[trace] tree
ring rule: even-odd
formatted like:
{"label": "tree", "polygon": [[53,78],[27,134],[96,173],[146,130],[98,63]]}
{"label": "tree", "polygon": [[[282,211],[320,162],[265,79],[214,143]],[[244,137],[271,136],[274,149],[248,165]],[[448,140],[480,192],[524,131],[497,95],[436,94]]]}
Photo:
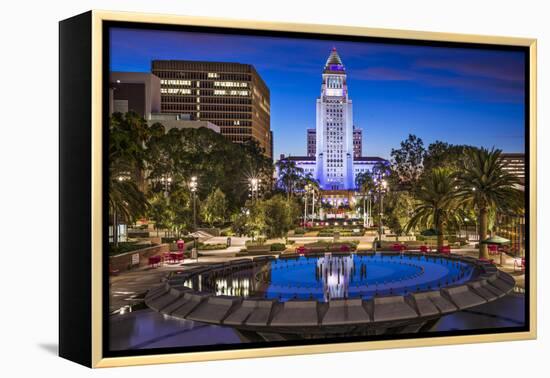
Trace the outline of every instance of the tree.
{"label": "tree", "polygon": [[384,223],[395,233],[397,237],[403,234],[406,230],[407,224],[411,216],[412,211],[414,207],[414,198],[408,191],[389,191],[386,197],[387,199],[384,204]]}
{"label": "tree", "polygon": [[299,210],[297,211],[298,204],[292,199],[287,199],[279,195],[264,201],[260,204],[265,220],[265,233],[268,238],[281,237],[285,236],[292,227],[295,219],[298,216]]}
{"label": "tree", "polygon": [[163,194],[156,194],[149,200],[150,206],[148,213],[148,217],[154,222],[154,227],[157,231],[157,237],[159,229],[167,229],[171,227],[172,223],[172,216],[167,199]]}
{"label": "tree", "polygon": [[201,211],[203,220],[207,223],[212,227],[216,223],[221,223],[225,221],[226,209],[227,207],[225,194],[218,188],[210,193],[204,202]]}
{"label": "tree", "polygon": [[169,208],[171,213],[172,227],[178,237],[185,231],[190,231],[193,226],[193,216],[192,197],[188,188],[184,187],[178,187],[170,192],[169,197]]}
{"label": "tree", "polygon": [[399,149],[392,149],[391,154],[391,165],[392,171],[396,173],[400,185],[410,189],[415,186],[423,171],[423,158],[425,154],[425,151],[422,139],[421,139],[414,135],[410,134],[407,139],[401,142]]}
{"label": "tree", "polygon": [[279,171],[279,183],[285,190],[289,199],[293,194],[304,173],[302,168],[296,166],[295,162],[289,159],[282,159],[277,162],[277,166]]}
{"label": "tree", "polygon": [[447,167],[456,172],[460,167],[461,162],[464,157],[464,151],[469,147],[462,145],[454,145],[439,141],[430,144],[425,152],[423,160],[423,167],[426,172],[438,167]]}
{"label": "tree", "polygon": [[108,159],[109,165],[108,191],[109,201],[109,214],[113,224],[113,243],[118,246],[118,226],[120,221],[133,222],[139,217],[145,215],[149,205],[141,187],[143,187],[142,176],[145,160],[143,144],[147,137],[148,133],[147,123],[135,113],[130,112],[124,115],[115,112],[110,120],[109,131]]}
{"label": "tree", "polygon": [[[501,158],[501,150],[480,148],[471,148],[465,151],[465,158],[458,176],[459,195],[465,204],[477,210],[479,221],[479,238],[480,242],[487,238],[488,231],[489,215],[491,211],[514,212],[520,211],[524,206],[522,192],[514,186],[520,183],[518,178],[505,170]],[[487,244],[479,243],[479,258],[488,258]]]}
{"label": "tree", "polygon": [[437,236],[437,248],[439,249],[443,246],[445,230],[446,225],[458,215],[456,211],[458,203],[456,189],[456,178],[448,168],[436,168],[428,172],[425,172],[415,193],[417,204],[413,211],[413,214],[405,228],[407,232],[414,227],[420,226],[428,228],[432,227],[436,230]]}

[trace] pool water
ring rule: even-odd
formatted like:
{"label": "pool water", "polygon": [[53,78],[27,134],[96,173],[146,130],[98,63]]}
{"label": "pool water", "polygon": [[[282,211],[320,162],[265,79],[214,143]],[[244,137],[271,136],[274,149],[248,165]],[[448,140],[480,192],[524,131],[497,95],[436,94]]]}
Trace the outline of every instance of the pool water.
{"label": "pool water", "polygon": [[260,269],[238,273],[216,279],[211,286],[218,295],[240,295],[246,297],[261,297],[286,301],[292,299],[316,299],[320,301],[343,298],[358,298],[369,299],[378,295],[404,295],[414,292],[434,290],[447,286],[461,284],[471,279],[475,269],[473,265],[460,261],[438,257],[415,255],[385,255],[381,254],[369,255],[335,255],[328,253],[323,256],[301,257],[289,259],[277,259],[269,262]]}

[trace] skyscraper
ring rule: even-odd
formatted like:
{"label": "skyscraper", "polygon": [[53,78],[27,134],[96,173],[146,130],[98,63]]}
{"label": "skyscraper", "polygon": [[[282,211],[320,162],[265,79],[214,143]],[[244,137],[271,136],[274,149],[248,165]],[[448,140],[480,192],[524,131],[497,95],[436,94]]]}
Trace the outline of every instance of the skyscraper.
{"label": "skyscraper", "polygon": [[345,68],[335,48],[333,48],[326,62],[322,75],[321,96],[317,99],[316,116],[316,147],[317,179],[323,189],[333,190],[354,189],[353,163],[354,157],[353,132],[353,113],[352,102],[348,95]]}
{"label": "skyscraper", "polygon": [[153,60],[152,65],[152,73],[160,78],[161,92],[161,107],[163,113],[187,114],[192,120],[208,121],[220,127],[222,135],[234,142],[241,143],[251,139],[257,141],[268,157],[272,157],[272,135],[270,127],[270,94],[269,89],[253,66],[249,64],[174,60]]}
{"label": "skyscraper", "polygon": [[316,129],[307,129],[307,156],[310,157],[315,157],[316,155]]}

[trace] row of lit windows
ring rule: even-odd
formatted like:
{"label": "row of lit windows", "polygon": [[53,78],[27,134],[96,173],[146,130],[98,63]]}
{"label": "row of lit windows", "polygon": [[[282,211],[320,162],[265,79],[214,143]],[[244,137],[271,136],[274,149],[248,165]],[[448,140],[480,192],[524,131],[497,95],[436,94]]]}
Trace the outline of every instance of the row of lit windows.
{"label": "row of lit windows", "polygon": [[168,79],[167,79],[161,79],[160,81],[161,85],[177,85],[190,86],[192,81],[188,80]]}
{"label": "row of lit windows", "polygon": [[170,97],[164,92],[161,97],[161,103],[199,103],[217,104],[224,105],[252,105],[251,99],[246,97],[237,96],[225,97],[215,96],[210,97],[205,95],[198,97],[192,94],[191,95],[175,95],[176,97]]}
{"label": "row of lit windows", "polygon": [[191,90],[190,89],[178,88],[161,88],[161,94],[167,94],[180,95],[191,94]]}
{"label": "row of lit windows", "polygon": [[209,73],[205,72],[181,71],[171,71],[153,70],[153,74],[157,76],[161,79],[176,79],[199,80],[211,81],[214,79],[218,79],[230,81],[251,81],[251,74],[227,73],[219,73],[217,77],[208,76]]}
{"label": "row of lit windows", "polygon": [[214,87],[242,87],[246,88],[248,85],[248,83],[244,82],[224,81],[215,81],[214,83]]}
{"label": "row of lit windows", "polygon": [[241,96],[247,96],[249,95],[249,91],[245,90],[240,90],[242,91],[236,90],[214,90],[214,95],[222,95]]}

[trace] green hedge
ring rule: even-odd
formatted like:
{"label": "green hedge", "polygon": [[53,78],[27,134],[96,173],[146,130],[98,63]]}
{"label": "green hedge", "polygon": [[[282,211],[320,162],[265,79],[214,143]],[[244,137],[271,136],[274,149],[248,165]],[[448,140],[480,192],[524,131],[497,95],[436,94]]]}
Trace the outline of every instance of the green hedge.
{"label": "green hedge", "polygon": [[199,243],[198,249],[204,251],[211,250],[226,249],[227,247],[227,245],[225,243],[221,244],[207,244]]}
{"label": "green hedge", "polygon": [[270,250],[273,251],[284,251],[286,249],[286,245],[282,243],[274,243],[270,245]]}

